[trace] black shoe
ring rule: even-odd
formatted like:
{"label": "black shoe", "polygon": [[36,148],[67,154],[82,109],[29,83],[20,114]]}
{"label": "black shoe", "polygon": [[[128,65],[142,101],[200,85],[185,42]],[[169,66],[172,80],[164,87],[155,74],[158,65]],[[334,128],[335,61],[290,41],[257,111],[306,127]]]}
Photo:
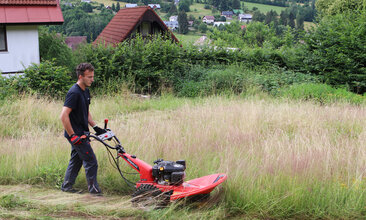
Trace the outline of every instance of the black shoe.
{"label": "black shoe", "polygon": [[83,190],[79,190],[72,188],[71,189],[67,189],[67,190],[62,189],[63,192],[73,193],[80,194],[84,191]]}

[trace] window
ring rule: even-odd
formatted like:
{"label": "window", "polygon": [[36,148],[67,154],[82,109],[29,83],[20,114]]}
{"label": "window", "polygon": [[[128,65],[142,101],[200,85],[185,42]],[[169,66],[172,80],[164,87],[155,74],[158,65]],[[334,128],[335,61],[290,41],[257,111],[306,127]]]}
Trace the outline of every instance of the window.
{"label": "window", "polygon": [[6,29],[4,25],[0,25],[0,51],[7,51],[7,44],[6,33]]}

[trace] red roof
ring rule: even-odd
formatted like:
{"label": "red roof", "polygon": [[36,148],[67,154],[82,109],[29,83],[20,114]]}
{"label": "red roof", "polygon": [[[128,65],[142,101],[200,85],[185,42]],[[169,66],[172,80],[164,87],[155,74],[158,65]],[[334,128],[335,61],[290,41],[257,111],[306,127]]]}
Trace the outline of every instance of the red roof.
{"label": "red roof", "polygon": [[87,37],[85,36],[69,36],[71,37],[66,37],[65,39],[65,43],[71,48],[73,49],[71,50],[75,50],[80,44],[88,42],[87,41]]}
{"label": "red roof", "polygon": [[0,24],[60,24],[64,22],[63,17],[61,9],[59,4],[59,0],[0,0]]}
{"label": "red roof", "polygon": [[154,10],[147,6],[141,6],[143,7],[125,8],[121,9],[113,18],[93,43],[94,44],[101,42],[108,44],[116,44],[121,42],[130,36],[130,35],[136,27],[139,24],[147,19],[152,22],[158,23],[162,29],[169,32],[174,40],[178,42],[177,38],[170,32],[168,28],[156,13]]}

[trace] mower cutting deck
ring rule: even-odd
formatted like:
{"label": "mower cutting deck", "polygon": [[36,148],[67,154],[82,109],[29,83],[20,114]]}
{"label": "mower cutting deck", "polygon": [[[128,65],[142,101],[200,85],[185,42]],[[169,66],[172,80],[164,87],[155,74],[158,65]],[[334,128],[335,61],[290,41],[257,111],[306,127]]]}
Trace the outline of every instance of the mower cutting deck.
{"label": "mower cutting deck", "polygon": [[[217,186],[222,183],[227,179],[227,175],[223,173],[209,175],[184,182],[186,165],[185,160],[173,161],[165,161],[161,159],[154,161],[155,166],[152,166],[133,155],[128,154],[121,145],[118,139],[111,130],[106,128],[108,120],[106,118],[105,125],[106,133],[97,136],[90,134],[87,136],[95,139],[105,145],[122,177],[126,182],[127,184],[132,185],[123,175],[119,167],[118,159],[121,158],[125,160],[128,164],[140,174],[140,180],[133,186],[137,189],[132,196],[133,196],[132,202],[139,203],[158,203],[161,207],[169,203],[169,201],[200,195],[207,196]],[[117,160],[113,157],[109,149],[113,149],[117,151]],[[114,147],[106,143],[106,141],[110,141],[114,139],[115,145]]]}

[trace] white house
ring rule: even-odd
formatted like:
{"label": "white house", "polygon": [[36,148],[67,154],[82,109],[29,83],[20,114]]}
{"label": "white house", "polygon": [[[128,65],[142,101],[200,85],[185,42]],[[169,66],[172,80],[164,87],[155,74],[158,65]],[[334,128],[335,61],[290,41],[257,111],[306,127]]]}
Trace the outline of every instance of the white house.
{"label": "white house", "polygon": [[232,23],[230,22],[214,22],[213,26],[215,27],[216,26],[217,27],[221,25],[226,25]]}
{"label": "white house", "polygon": [[207,23],[205,24],[210,24],[214,23],[215,19],[214,16],[204,16],[202,20],[202,22]]}
{"label": "white house", "polygon": [[239,14],[238,17],[239,21],[244,22],[246,22],[247,23],[252,21],[252,15],[250,14]]}
{"label": "white house", "polygon": [[164,21],[165,25],[171,30],[177,30],[179,26],[179,25],[178,21]]}
{"label": "white house", "polygon": [[136,7],[139,5],[135,4],[126,4],[125,7],[127,8],[131,8]]}
{"label": "white house", "polygon": [[170,16],[169,21],[174,22],[174,21],[178,21],[178,16]]}
{"label": "white house", "polygon": [[59,2],[59,0],[39,0],[35,1],[31,0],[25,0],[21,1],[17,0],[9,0],[5,1],[0,1],[0,72],[5,73],[19,73],[29,66],[33,63],[40,63],[39,45],[38,36],[38,25],[61,24],[64,22]]}

